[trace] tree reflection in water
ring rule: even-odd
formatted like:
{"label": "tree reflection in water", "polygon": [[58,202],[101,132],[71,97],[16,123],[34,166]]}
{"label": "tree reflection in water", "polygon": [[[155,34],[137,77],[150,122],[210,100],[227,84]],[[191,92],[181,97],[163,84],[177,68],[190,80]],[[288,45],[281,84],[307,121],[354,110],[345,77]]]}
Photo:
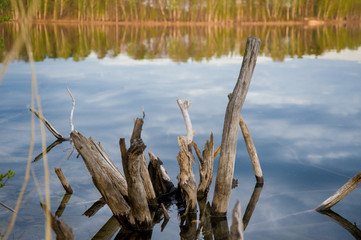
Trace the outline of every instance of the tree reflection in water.
{"label": "tree reflection in water", "polygon": [[[85,60],[93,51],[98,58],[115,57],[121,54],[126,54],[135,59],[146,59],[169,58],[176,62],[201,61],[224,56],[243,54],[246,44],[246,36],[254,36],[261,39],[262,43],[259,55],[270,57],[276,61],[283,61],[285,57],[300,58],[305,55],[313,55],[318,56],[328,51],[334,50],[339,51],[345,49],[357,49],[361,44],[361,28],[360,23],[355,24],[324,25],[311,27],[307,25],[273,26],[235,26],[231,27],[213,26],[184,26],[180,27],[170,26],[128,26],[106,25],[72,25],[38,24],[32,26],[30,38],[33,46],[33,54],[36,61],[42,61],[46,58],[71,58],[75,61]],[[0,25],[0,37],[4,37],[6,45],[4,49],[0,49],[0,59],[1,63],[10,50],[19,33],[19,25],[15,23]],[[28,61],[25,46],[16,57],[18,61]]]}

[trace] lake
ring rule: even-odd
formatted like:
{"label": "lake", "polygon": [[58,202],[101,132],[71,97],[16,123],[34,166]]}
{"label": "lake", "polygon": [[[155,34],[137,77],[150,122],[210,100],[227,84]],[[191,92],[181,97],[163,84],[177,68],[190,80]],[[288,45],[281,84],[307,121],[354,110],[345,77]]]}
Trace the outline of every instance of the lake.
{"label": "lake", "polygon": [[[249,128],[259,156],[265,180],[257,205],[245,232],[245,239],[359,239],[332,219],[313,210],[352,177],[361,170],[361,25],[289,26],[272,26],[204,27],[88,25],[32,25],[30,36],[34,55],[37,83],[43,114],[59,132],[66,136],[70,133],[69,118],[72,103],[65,87],[70,89],[76,101],[74,120],[75,129],[101,143],[115,164],[122,170],[118,140],[125,137],[128,146],[135,118],[145,116],[142,138],[147,147],[145,152],[153,151],[162,161],[175,185],[179,168],[176,157],[178,153],[177,136],[187,134],[176,99],[191,100],[189,111],[195,133],[194,141],[202,148],[213,131],[216,146],[220,145],[228,92],[232,92],[240,70],[247,37],[251,35],[261,39],[261,49],[247,97],[242,110],[242,115]],[[0,85],[0,174],[12,169],[16,174],[0,191],[0,201],[13,209],[23,182],[31,138],[31,69],[24,46],[15,57]],[[93,185],[90,175],[83,162],[69,142],[63,142],[48,153],[50,181],[51,213],[56,213],[65,193],[53,169],[60,166],[74,191],[60,217],[73,228],[76,239],[92,239],[113,214],[106,205],[90,218],[82,215],[101,195]],[[40,239],[44,237],[44,215],[39,203],[44,197],[44,180],[43,159],[31,164],[32,172],[11,238],[18,239]],[[230,226],[232,208],[239,199],[244,213],[255,187],[256,181],[241,131],[238,139],[234,178],[238,179],[238,187],[232,190],[227,217]],[[331,209],[354,226],[361,226],[361,191],[359,187]],[[162,231],[161,223],[154,226],[151,239],[181,238],[177,205],[171,205],[168,209],[171,219]],[[2,24],[0,30],[6,45],[0,52],[0,60],[4,61],[19,33],[19,26],[15,24]],[[5,235],[12,213],[0,205],[0,234]],[[39,122],[36,122],[33,159],[42,152]],[[56,140],[50,133],[46,132],[47,146]],[[198,160],[192,165],[198,182]],[[197,239],[210,239],[211,234],[201,233]],[[214,178],[208,200],[213,199]],[[215,174],[218,161],[217,157],[214,169]],[[36,188],[38,180],[41,189]]]}

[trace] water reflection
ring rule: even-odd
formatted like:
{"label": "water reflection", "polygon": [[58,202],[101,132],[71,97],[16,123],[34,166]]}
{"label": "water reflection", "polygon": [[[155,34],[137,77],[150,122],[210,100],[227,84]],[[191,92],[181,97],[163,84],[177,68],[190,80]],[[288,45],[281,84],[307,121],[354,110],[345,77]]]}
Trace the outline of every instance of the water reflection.
{"label": "water reflection", "polygon": [[356,223],[353,224],[338,214],[331,210],[327,210],[325,211],[321,211],[320,213],[328,217],[332,220],[337,223],[350,233],[356,240],[360,240],[361,238],[361,231],[356,224]]}
{"label": "water reflection", "polygon": [[[312,27],[300,25],[288,26],[239,26],[231,27],[209,26],[185,26],[181,27],[159,26],[138,26],[96,25],[65,25],[39,24],[32,26],[30,39],[33,45],[34,57],[36,61],[42,61],[46,58],[71,58],[75,61],[83,60],[89,56],[91,52],[95,52],[98,58],[114,57],[124,52],[133,59],[144,59],[169,58],[177,62],[198,61],[225,56],[243,54],[247,37],[254,36],[262,40],[260,54],[281,62],[287,57],[299,58],[305,55],[319,55],[330,50],[357,49],[361,44],[361,24],[327,25]],[[5,48],[0,50],[0,61],[2,61],[12,46],[19,33],[19,25],[15,23],[0,25],[0,36],[5,38]],[[17,56],[17,60],[28,61],[25,46]]]}

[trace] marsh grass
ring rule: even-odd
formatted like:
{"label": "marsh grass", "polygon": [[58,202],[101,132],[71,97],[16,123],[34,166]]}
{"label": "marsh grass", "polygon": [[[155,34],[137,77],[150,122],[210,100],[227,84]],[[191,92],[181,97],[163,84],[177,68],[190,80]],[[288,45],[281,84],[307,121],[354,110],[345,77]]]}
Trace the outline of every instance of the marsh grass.
{"label": "marsh grass", "polygon": [[[29,37],[30,21],[37,7],[39,6],[38,1],[33,1],[31,5],[26,12],[23,2],[12,0],[11,3],[23,17],[23,19],[20,23],[21,34],[19,34],[10,52],[6,57],[0,72],[0,85],[8,67],[21,48],[25,45],[26,50],[29,57],[29,61],[31,68],[32,75],[31,78],[31,107],[33,108],[37,107],[40,116],[42,116],[42,112],[40,96],[39,96],[33,56],[31,42]],[[18,213],[21,207],[25,190],[29,182],[31,163],[34,148],[35,130],[35,118],[33,114],[31,116],[31,134],[24,180],[18,197],[16,203],[15,209],[12,215],[10,222],[3,239],[8,239],[14,227]],[[51,229],[50,202],[49,179],[48,161],[46,154],[43,157],[44,170],[45,198],[46,209],[45,214],[46,219],[45,230],[45,239],[51,239]],[[39,119],[40,130],[41,134],[42,150],[45,151],[46,147],[46,135],[44,126]],[[34,181],[37,182],[35,179],[34,177]]]}

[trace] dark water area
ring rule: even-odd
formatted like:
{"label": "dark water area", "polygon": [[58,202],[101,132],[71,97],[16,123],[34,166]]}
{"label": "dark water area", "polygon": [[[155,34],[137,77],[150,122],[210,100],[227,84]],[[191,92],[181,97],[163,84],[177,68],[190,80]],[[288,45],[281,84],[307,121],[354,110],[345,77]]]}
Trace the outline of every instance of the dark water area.
{"label": "dark water area", "polygon": [[[176,102],[176,98],[192,100],[189,112],[196,134],[194,139],[201,148],[213,131],[216,146],[220,145],[225,110],[228,102],[227,96],[233,89],[240,69],[247,36],[251,35],[261,38],[261,50],[242,113],[250,131],[262,165],[265,181],[256,207],[245,232],[245,239],[358,239],[347,230],[329,218],[313,210],[361,169],[361,96],[361,30],[359,25],[310,27],[300,26],[226,28],[164,27],[149,28],[141,27],[35,25],[31,32],[38,88],[44,115],[61,134],[68,135],[71,100],[66,90],[68,86],[76,100],[74,124],[78,131],[101,142],[115,164],[122,170],[118,140],[124,136],[129,143],[134,118],[142,116],[143,108],[146,115],[142,135],[147,151],[152,151],[162,160],[173,182],[177,183],[179,168],[176,157],[178,152],[177,137],[186,134],[183,118]],[[0,201],[13,208],[23,183],[31,136],[31,68],[24,48],[10,66],[0,86],[0,174],[12,169],[16,174],[0,191]],[[64,142],[49,151],[51,213],[56,213],[65,193],[53,169],[60,166],[74,191],[60,218],[73,228],[76,239],[92,239],[113,215],[107,205],[90,218],[82,215],[100,196],[81,158],[71,153],[73,146],[68,142]],[[44,215],[39,203],[44,197],[44,180],[43,160],[30,164],[41,187],[37,190],[35,180],[31,175],[11,238],[18,239],[44,239]],[[238,187],[232,190],[227,218],[231,225],[231,210],[238,199],[241,203],[243,214],[254,190],[256,181],[241,132],[238,139],[234,178],[238,179]],[[359,187],[331,209],[353,225],[361,226],[361,192]],[[168,209],[171,219],[161,232],[161,223],[156,225],[152,232],[152,239],[181,239],[177,205],[171,205]],[[1,25],[1,32],[5,38],[5,48],[0,50],[3,61],[19,31],[15,25]],[[5,235],[12,213],[0,205],[0,234]],[[37,122],[33,159],[42,151],[39,123]],[[49,146],[56,139],[46,131],[46,142]],[[198,162],[192,165],[198,182]],[[197,239],[208,239],[210,235],[202,232]],[[209,200],[213,198],[214,178]],[[217,157],[214,170],[216,174]],[[118,228],[112,238],[117,236]]]}

